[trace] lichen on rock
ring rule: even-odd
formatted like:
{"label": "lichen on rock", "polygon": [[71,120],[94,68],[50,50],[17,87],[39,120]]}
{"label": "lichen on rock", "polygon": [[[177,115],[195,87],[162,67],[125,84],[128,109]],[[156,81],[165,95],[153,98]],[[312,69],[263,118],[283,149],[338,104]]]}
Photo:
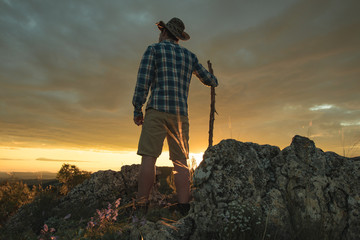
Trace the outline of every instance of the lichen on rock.
{"label": "lichen on rock", "polygon": [[[290,239],[300,235],[307,239],[357,239],[360,233],[360,220],[359,215],[360,203],[359,199],[360,193],[360,163],[359,158],[345,158],[331,152],[324,152],[316,147],[313,141],[301,136],[295,136],[290,146],[281,151],[278,147],[239,142],[231,139],[222,141],[205,152],[203,161],[195,172],[195,189],[191,215],[194,219],[196,227],[191,239],[205,239],[203,236],[220,234],[218,230],[222,226],[226,229],[229,225],[229,215],[232,219],[232,231],[242,231],[244,239],[261,239],[265,238]],[[212,173],[203,175],[207,168],[212,168]],[[237,239],[227,233],[222,233],[228,235],[227,239]],[[246,214],[240,211],[248,209]],[[260,220],[251,222],[251,218]],[[234,209],[234,203],[239,204]],[[239,223],[236,228],[233,223]],[[258,209],[252,213],[251,209]]]}

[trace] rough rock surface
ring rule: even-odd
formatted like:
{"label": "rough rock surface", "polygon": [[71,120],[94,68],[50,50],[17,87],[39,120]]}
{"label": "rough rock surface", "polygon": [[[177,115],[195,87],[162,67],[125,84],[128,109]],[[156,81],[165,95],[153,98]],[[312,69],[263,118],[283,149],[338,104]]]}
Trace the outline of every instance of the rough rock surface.
{"label": "rough rock surface", "polygon": [[[98,209],[105,208],[108,203],[113,203],[116,199],[121,198],[122,203],[131,201],[137,191],[137,181],[139,169],[139,165],[122,166],[121,171],[114,171],[110,170],[104,171],[99,171],[92,174],[90,178],[86,180],[81,184],[72,189],[67,195],[59,199],[54,206],[49,206],[48,211],[40,213],[37,209],[38,204],[36,201],[30,204],[24,206],[7,222],[7,229],[10,231],[22,231],[27,227],[33,228],[34,231],[41,229],[42,225],[37,226],[33,226],[34,221],[34,217],[44,219],[50,218],[57,219],[62,219],[67,216],[71,220],[88,219],[93,216],[97,208]],[[151,196],[153,199],[160,195],[157,188],[154,187]],[[161,171],[157,169],[157,174],[161,174]],[[35,214],[42,215],[32,217]]]}
{"label": "rough rock surface", "polygon": [[360,158],[345,158],[331,152],[324,152],[320,149],[316,148],[314,142],[304,137],[295,136],[290,146],[281,151],[278,147],[241,142],[234,140],[223,140],[219,144],[208,149],[204,155],[202,162],[195,172],[193,199],[189,215],[174,224],[177,229],[162,226],[161,223],[149,223],[142,227],[137,229],[145,239],[290,239],[360,239]]}
{"label": "rough rock surface", "polygon": [[65,197],[61,199],[57,208],[64,210],[68,208],[69,214],[72,209],[77,209],[86,207],[86,209],[91,208],[95,209],[101,206],[106,206],[107,203],[112,202],[116,199],[127,195],[125,194],[132,195],[136,192],[138,171],[139,165],[132,165],[130,166],[123,166],[120,171],[114,171],[110,170],[104,171],[99,171],[92,174],[90,178],[70,191]]}
{"label": "rough rock surface", "polygon": [[324,152],[320,149],[316,148],[314,142],[304,137],[295,136],[290,146],[281,151],[276,147],[265,145],[261,146],[253,143],[244,143],[233,140],[225,140],[210,149],[205,153],[203,161],[195,173],[195,190],[191,216],[194,220],[196,227],[192,239],[199,239],[219,229],[219,225],[234,227],[231,223],[238,222],[235,232],[254,234],[254,229],[258,228],[260,234],[252,237],[262,238],[263,234],[266,238],[287,239],[299,238],[304,239],[360,239],[360,158],[345,158],[331,152]]}

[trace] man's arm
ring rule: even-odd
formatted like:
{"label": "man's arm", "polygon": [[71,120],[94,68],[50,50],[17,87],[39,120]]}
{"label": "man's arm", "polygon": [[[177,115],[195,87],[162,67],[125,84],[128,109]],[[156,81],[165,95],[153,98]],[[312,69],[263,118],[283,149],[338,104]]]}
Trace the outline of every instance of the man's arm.
{"label": "man's arm", "polygon": [[205,69],[200,63],[199,64],[197,58],[195,64],[194,68],[194,72],[193,72],[200,80],[203,84],[210,86],[216,87],[218,86],[218,82],[216,77]]}
{"label": "man's arm", "polygon": [[150,45],[145,52],[140,63],[137,77],[137,81],[133,98],[132,103],[134,107],[134,121],[137,125],[141,125],[143,122],[143,118],[142,107],[146,100],[152,80],[154,76],[155,68],[154,56],[155,56],[154,50]]}

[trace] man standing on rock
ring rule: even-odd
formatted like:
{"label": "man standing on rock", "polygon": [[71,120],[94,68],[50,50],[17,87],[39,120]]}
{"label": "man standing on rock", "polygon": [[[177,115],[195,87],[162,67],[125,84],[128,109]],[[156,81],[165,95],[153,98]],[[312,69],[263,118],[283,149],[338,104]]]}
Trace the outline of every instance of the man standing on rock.
{"label": "man standing on rock", "polygon": [[[187,166],[187,162],[189,151],[188,142],[189,136],[188,106],[187,101],[190,81],[193,73],[197,76],[203,84],[216,87],[218,84],[216,77],[207,71],[198,61],[196,55],[178,44],[179,40],[187,41],[191,37],[184,31],[185,27],[182,21],[177,18],[172,18],[167,24],[162,21],[156,23],[160,31],[159,43],[149,45],[142,58],[138,72],[137,81],[133,98],[134,112],[134,121],[137,126],[142,125],[142,130],[139,142],[137,154],[142,156],[138,185],[138,193],[137,200],[140,202],[147,202],[155,177],[155,166],[156,160],[162,152],[163,142],[166,136],[169,147],[170,158],[174,165],[175,184],[178,196],[178,201],[180,208],[189,209],[190,191],[190,187],[189,170]],[[142,108],[149,94],[149,90],[151,90],[146,107],[145,119],[144,120]]]}

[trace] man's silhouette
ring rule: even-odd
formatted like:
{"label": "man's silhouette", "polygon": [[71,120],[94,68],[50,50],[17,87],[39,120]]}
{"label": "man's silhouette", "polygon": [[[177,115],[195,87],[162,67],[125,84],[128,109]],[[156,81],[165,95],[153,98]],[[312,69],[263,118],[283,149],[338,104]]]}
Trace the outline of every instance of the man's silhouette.
{"label": "man's silhouette", "polygon": [[[147,202],[155,177],[155,166],[156,160],[162,152],[163,142],[166,136],[169,147],[170,158],[173,162],[174,166],[175,185],[177,190],[179,206],[188,210],[190,198],[190,187],[189,170],[187,166],[187,162],[189,151],[188,143],[189,135],[188,107],[187,102],[190,81],[193,73],[197,76],[203,84],[210,86],[217,86],[218,84],[216,77],[207,71],[198,61],[196,55],[178,44],[179,40],[187,40],[191,37],[184,31],[185,27],[182,21],[177,18],[172,18],[167,24],[162,21],[156,23],[160,31],[159,43],[153,44],[148,47],[143,56],[140,64],[135,91],[133,98],[134,112],[134,121],[138,126],[142,124],[142,130],[139,142],[137,154],[142,156],[141,166],[139,176],[137,201],[142,202]],[[150,91],[150,95],[146,107],[145,119],[143,116],[142,108]]]}

